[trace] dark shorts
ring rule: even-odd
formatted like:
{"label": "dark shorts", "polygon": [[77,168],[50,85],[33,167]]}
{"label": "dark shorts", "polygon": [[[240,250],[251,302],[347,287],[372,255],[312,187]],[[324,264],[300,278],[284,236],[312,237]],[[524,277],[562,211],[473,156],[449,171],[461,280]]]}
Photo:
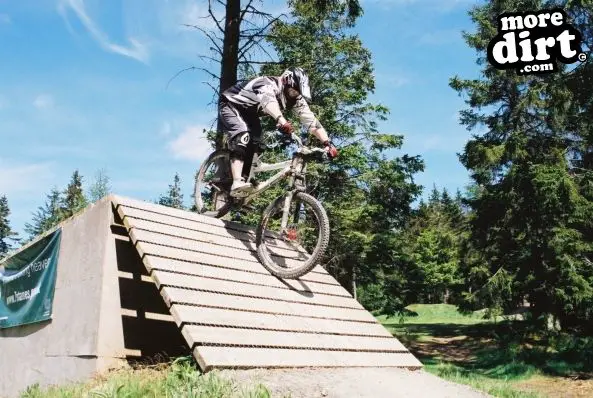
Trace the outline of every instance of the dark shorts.
{"label": "dark shorts", "polygon": [[240,110],[231,103],[227,101],[222,101],[219,105],[219,117],[222,125],[223,131],[229,143],[239,134],[245,132],[249,133],[251,141],[258,142],[262,133],[262,129],[260,119],[257,112]]}

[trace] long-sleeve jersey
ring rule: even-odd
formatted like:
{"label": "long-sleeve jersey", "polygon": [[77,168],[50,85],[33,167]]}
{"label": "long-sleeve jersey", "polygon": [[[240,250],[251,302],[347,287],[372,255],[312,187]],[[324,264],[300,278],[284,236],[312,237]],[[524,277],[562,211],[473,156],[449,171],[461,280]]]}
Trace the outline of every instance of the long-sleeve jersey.
{"label": "long-sleeve jersey", "polygon": [[[276,121],[282,116],[282,110],[287,109],[287,101],[283,93],[282,84],[278,77],[268,76],[262,76],[246,82],[239,83],[225,90],[222,94],[226,99],[240,109],[259,113],[263,112],[269,115]],[[292,108],[298,116],[300,123],[310,131],[317,128],[322,128],[322,125],[310,109],[305,99],[301,96],[299,96]]]}

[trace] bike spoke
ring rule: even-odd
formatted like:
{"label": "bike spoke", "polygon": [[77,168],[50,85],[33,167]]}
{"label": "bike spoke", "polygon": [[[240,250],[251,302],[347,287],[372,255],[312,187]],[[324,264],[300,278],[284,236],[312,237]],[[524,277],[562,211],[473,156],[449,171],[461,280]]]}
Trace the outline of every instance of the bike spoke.
{"label": "bike spoke", "polygon": [[196,187],[196,201],[200,206],[200,211],[203,213],[215,214],[218,210],[227,205],[230,201],[228,193],[232,184],[232,180],[229,167],[225,167],[223,163],[228,163],[228,154],[223,153],[209,160],[209,163],[205,165],[205,169],[201,171],[200,180]]}

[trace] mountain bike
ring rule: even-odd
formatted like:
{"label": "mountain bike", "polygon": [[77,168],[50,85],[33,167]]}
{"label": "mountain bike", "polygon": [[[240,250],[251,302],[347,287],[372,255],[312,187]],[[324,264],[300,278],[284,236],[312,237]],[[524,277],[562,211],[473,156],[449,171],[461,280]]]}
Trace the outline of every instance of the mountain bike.
{"label": "mountain bike", "polygon": [[[306,192],[306,170],[307,162],[314,161],[322,162],[327,160],[327,155],[324,149],[305,146],[299,136],[292,134],[290,138],[297,146],[290,160],[273,163],[263,163],[256,150],[247,180],[253,187],[242,197],[231,197],[230,191],[233,181],[230,165],[230,152],[225,140],[222,149],[212,152],[202,164],[196,176],[195,187],[195,204],[197,211],[203,215],[220,218],[234,209],[243,209],[266,190],[284,180],[288,182],[284,192],[270,202],[262,214],[256,232],[257,257],[265,268],[275,276],[287,279],[296,279],[312,270],[326,251],[329,239],[329,221],[325,210],[318,200]],[[280,170],[264,181],[258,181],[255,176]],[[214,165],[214,170],[209,170]]]}

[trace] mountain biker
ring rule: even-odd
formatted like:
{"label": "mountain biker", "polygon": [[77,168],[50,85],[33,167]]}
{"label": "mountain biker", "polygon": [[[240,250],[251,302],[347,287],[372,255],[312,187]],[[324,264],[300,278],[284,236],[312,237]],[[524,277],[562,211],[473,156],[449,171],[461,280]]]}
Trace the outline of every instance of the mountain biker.
{"label": "mountain biker", "polygon": [[291,109],[295,111],[301,124],[307,127],[308,132],[313,134],[324,146],[330,158],[336,157],[338,153],[337,149],[331,142],[325,129],[309,108],[307,101],[311,100],[309,81],[308,77],[302,68],[294,67],[286,70],[279,76],[261,76],[246,82],[239,83],[229,88],[222,93],[219,105],[219,116],[231,153],[231,171],[233,179],[231,190],[231,196],[238,196],[251,188],[251,184],[245,181],[242,175],[249,173],[254,152],[261,153],[262,149],[260,145],[262,129],[259,117],[267,114],[274,119],[279,130],[288,135],[292,135],[294,128],[281,112]]}

